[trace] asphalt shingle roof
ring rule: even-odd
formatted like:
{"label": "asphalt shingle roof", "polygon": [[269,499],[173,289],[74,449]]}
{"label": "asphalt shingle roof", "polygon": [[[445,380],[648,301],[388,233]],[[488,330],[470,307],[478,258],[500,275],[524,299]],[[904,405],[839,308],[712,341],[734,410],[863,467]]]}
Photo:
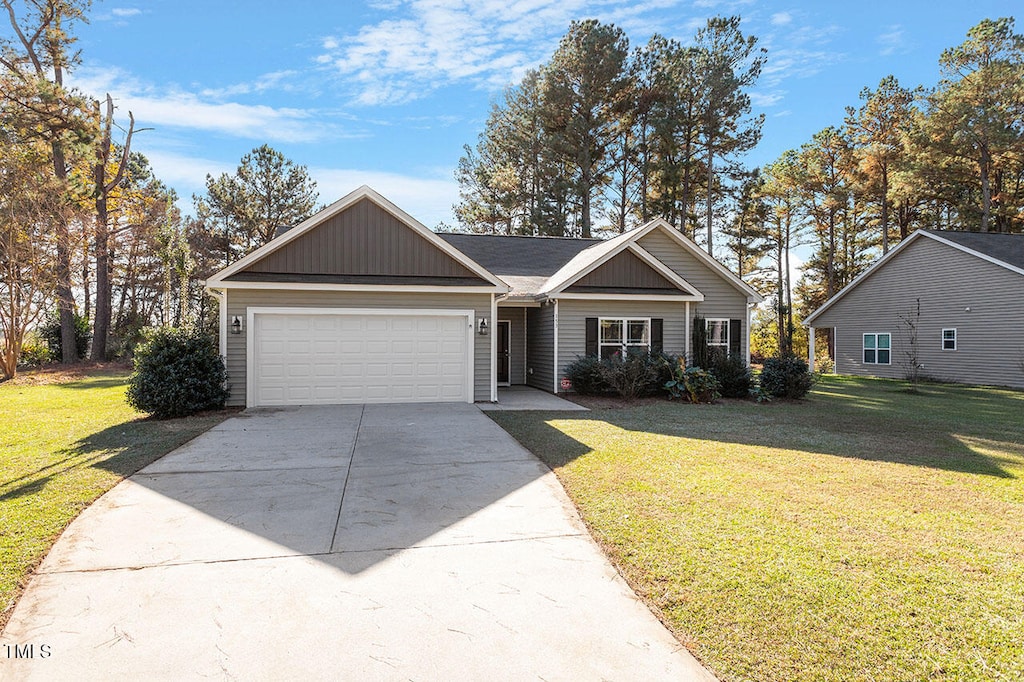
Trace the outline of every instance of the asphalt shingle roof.
{"label": "asphalt shingle roof", "polygon": [[1024,269],[1024,234],[982,233],[976,232],[927,230],[929,233],[1012,266]]}
{"label": "asphalt shingle roof", "polygon": [[584,250],[602,241],[595,239],[583,239],[475,234],[439,233],[441,238],[492,273],[504,279],[508,276],[528,278],[548,278]]}

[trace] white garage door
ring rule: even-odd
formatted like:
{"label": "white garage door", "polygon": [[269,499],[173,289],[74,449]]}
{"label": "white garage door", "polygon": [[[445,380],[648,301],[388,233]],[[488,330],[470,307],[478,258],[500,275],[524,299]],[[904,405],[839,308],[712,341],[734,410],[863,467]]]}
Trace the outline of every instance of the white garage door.
{"label": "white garage door", "polygon": [[426,402],[471,401],[469,320],[467,315],[415,314],[356,314],[333,313],[327,314],[257,313],[253,316],[253,346],[250,406],[400,402]]}

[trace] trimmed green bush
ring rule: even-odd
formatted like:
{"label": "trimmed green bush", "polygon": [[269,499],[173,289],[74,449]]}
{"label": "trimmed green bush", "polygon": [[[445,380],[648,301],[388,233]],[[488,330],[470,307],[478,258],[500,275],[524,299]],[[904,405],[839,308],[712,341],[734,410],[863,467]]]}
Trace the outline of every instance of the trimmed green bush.
{"label": "trimmed green bush", "polygon": [[619,352],[600,363],[600,370],[602,378],[612,389],[616,393],[622,397],[631,400],[649,394],[657,384],[658,375],[655,358],[659,357],[644,353],[632,353],[623,358]]}
{"label": "trimmed green bush", "polygon": [[796,399],[803,398],[814,384],[814,375],[810,372],[806,361],[799,358],[790,356],[781,358],[770,358],[765,360],[760,377],[760,385],[764,393],[774,397]]}
{"label": "trimmed green bush", "polygon": [[595,356],[577,356],[575,360],[568,365],[565,370],[565,376],[570,380],[573,392],[583,395],[602,395],[611,393],[613,389],[605,380],[602,374],[601,361]]}
{"label": "trimmed green bush", "polygon": [[164,327],[147,331],[144,341],[136,348],[134,373],[130,377],[127,398],[129,404],[141,411],[151,413],[158,419],[185,416],[204,410],[223,408],[228,396],[226,371],[215,341],[207,334],[199,330]]}
{"label": "trimmed green bush", "polygon": [[730,398],[747,398],[754,383],[752,373],[744,358],[739,355],[734,354],[714,353],[712,359],[710,371],[720,383],[720,392],[723,397]]}

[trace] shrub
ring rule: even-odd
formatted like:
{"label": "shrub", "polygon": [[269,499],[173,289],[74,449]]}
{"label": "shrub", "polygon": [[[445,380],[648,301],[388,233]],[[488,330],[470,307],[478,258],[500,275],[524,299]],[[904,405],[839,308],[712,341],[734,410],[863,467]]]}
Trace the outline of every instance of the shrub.
{"label": "shrub", "polygon": [[44,341],[35,333],[30,333],[24,338],[21,349],[18,361],[19,366],[32,367],[38,367],[50,361],[51,355],[48,347]]}
{"label": "shrub", "polygon": [[815,376],[810,372],[806,362],[798,357],[766,358],[760,377],[760,384],[763,391],[773,397],[797,399],[804,397],[813,385]]}
{"label": "shrub", "polygon": [[732,398],[748,398],[753,382],[752,373],[744,358],[740,355],[732,354],[716,353],[713,358],[710,371],[720,383],[720,392],[723,397]]}
{"label": "shrub", "polygon": [[632,353],[623,358],[619,352],[610,358],[601,362],[599,366],[602,379],[620,396],[631,400],[649,394],[656,383],[658,376],[656,364],[658,356],[645,353]]}
{"label": "shrub", "polygon": [[668,391],[670,399],[681,398],[693,403],[713,403],[719,396],[719,382],[712,373],[698,367],[686,367],[684,360],[679,359],[672,369],[672,378],[664,384],[664,389]]}
{"label": "shrub", "polygon": [[[38,330],[39,336],[49,349],[50,357],[59,362],[62,358],[62,343],[59,313],[55,311],[49,315],[44,323]],[[76,354],[76,359],[83,359],[87,354],[90,335],[89,320],[75,311],[74,319]]]}
{"label": "shrub", "polygon": [[568,365],[565,370],[565,375],[571,382],[572,390],[582,395],[599,395],[611,393],[613,389],[605,380],[602,374],[602,362],[595,356],[577,356],[575,360]]}
{"label": "shrub", "polygon": [[135,369],[130,378],[127,396],[129,404],[141,411],[148,412],[159,418],[186,416],[203,410],[222,408],[228,396],[226,385],[226,372],[215,342],[209,335],[195,329],[178,329],[165,327],[151,330],[146,335],[146,339],[136,348]]}

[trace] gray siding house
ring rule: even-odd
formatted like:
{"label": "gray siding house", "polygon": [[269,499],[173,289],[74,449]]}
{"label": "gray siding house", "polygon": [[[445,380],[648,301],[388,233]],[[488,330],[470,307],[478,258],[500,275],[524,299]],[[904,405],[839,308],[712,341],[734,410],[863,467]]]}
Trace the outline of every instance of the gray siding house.
{"label": "gray siding house", "polygon": [[918,230],[804,320],[811,332],[810,359],[814,361],[814,329],[834,329],[834,353],[837,373],[895,378],[907,377],[914,348],[912,328],[916,327],[916,355],[921,374],[937,380],[1024,388],[1024,235]]}
{"label": "gray siding house", "polygon": [[496,401],[500,385],[526,384],[554,393],[571,391],[563,369],[580,354],[608,355],[633,349],[689,353],[690,327],[695,316],[706,317],[712,342],[749,357],[749,309],[761,296],[664,221],[657,219],[608,241],[435,233],[365,185],[208,279],[206,288],[220,300],[220,346],[228,368],[231,405],[257,406],[386,402]]}

